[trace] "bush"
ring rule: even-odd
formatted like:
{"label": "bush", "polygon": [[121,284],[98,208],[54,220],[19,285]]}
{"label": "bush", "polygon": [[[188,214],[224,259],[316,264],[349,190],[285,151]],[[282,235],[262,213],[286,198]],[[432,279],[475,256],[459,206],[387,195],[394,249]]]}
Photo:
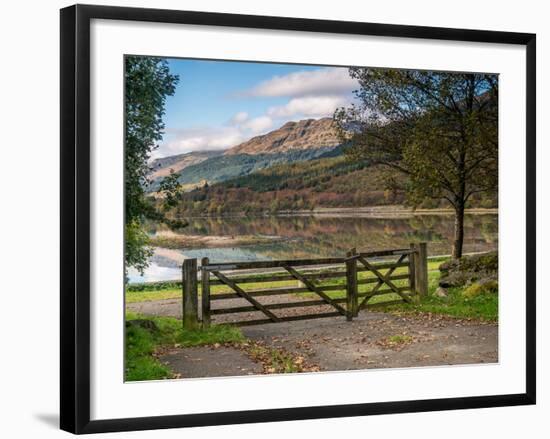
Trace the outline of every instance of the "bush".
{"label": "bush", "polygon": [[126,291],[130,292],[155,291],[177,289],[181,288],[181,281],[159,281],[155,282],[126,284]]}
{"label": "bush", "polygon": [[482,294],[494,293],[498,292],[498,281],[490,279],[490,280],[476,282],[472,284],[463,291],[462,295],[466,298],[471,298],[476,297]]}

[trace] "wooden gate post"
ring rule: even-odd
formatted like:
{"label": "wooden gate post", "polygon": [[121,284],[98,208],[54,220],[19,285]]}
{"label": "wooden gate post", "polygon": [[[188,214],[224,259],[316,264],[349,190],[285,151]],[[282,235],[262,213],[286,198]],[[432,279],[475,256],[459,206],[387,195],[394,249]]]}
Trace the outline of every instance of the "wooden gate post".
{"label": "wooden gate post", "polygon": [[[346,261],[346,284],[347,306],[347,311],[346,320],[351,321],[353,317],[358,315],[358,304],[357,269],[357,259],[353,258]],[[347,254],[347,258],[351,258],[357,254],[356,248],[352,248]]]}
{"label": "wooden gate post", "polygon": [[209,257],[204,257],[201,261],[201,286],[202,318],[202,323],[203,327],[207,327],[211,324],[210,307],[210,272],[203,268],[209,264]]}
{"label": "wooden gate post", "polygon": [[427,243],[419,243],[417,244],[413,244],[415,252],[413,255],[414,261],[414,290],[416,295],[421,296],[426,296],[428,293],[428,280],[427,257]]}
{"label": "wooden gate post", "polygon": [[197,276],[197,259],[187,259],[183,261],[182,270],[182,316],[184,329],[196,329],[198,322],[198,299]]}
{"label": "wooden gate post", "polygon": [[414,252],[414,253],[409,254],[408,261],[409,259],[409,268],[408,266],[409,274],[409,287],[415,301],[418,301],[419,297],[416,287],[415,274],[416,271],[415,267],[417,256],[417,247],[415,243],[410,243],[410,250]]}

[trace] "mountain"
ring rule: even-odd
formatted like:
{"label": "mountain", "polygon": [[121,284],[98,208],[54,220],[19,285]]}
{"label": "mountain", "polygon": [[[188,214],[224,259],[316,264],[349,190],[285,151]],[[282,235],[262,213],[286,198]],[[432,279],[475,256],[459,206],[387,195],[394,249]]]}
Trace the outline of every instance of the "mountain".
{"label": "mountain", "polygon": [[224,152],[221,151],[203,151],[199,152],[190,152],[162,158],[156,159],[150,165],[152,171],[149,176],[153,181],[169,175],[172,168],[174,172],[180,172],[190,166],[195,165],[215,156],[220,155]]}
{"label": "mountain", "polygon": [[291,150],[287,152],[264,154],[228,154],[212,157],[197,164],[187,167],[180,173],[179,182],[183,184],[191,184],[206,180],[210,183],[214,183],[223,181],[237,177],[245,176],[257,171],[265,169],[277,164],[299,162],[307,161],[319,158],[335,156],[342,153],[341,148],[337,147],[328,147],[324,148],[317,148],[297,150]]}
{"label": "mountain", "polygon": [[201,182],[215,183],[238,177],[245,176],[278,164],[290,163],[337,156],[343,153],[332,119],[327,118],[316,120],[310,119],[286,123],[281,127],[264,135],[257,136],[225,151],[215,151],[193,152],[157,159],[152,164],[153,172],[149,175],[153,183],[149,189],[153,191],[157,189],[161,178],[169,175],[171,169],[180,174],[178,181],[189,188]]}
{"label": "mountain", "polygon": [[251,154],[262,154],[281,153],[298,150],[302,150],[314,148],[321,148],[334,147],[340,144],[340,140],[337,133],[333,120],[329,118],[301,120],[297,122],[288,122],[278,129],[261,136],[257,136],[226,151],[224,155]]}

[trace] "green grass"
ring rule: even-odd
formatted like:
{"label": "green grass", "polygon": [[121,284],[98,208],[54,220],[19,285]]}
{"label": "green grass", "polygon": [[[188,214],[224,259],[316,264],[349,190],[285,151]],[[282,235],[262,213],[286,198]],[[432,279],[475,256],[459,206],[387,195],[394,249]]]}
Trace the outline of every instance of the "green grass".
{"label": "green grass", "polygon": [[130,327],[126,329],[126,352],[125,377],[126,381],[137,381],[169,378],[172,372],[164,365],[159,362],[153,355],[156,343],[156,336],[146,329],[137,327]]}
{"label": "green grass", "polygon": [[[126,303],[131,303],[169,299],[178,299],[182,297],[181,284],[173,282],[156,282],[149,284],[139,284],[129,285],[126,289]],[[263,289],[267,289],[289,287],[296,287],[298,281],[294,280],[287,280],[289,281],[259,282],[249,283],[240,285],[245,291]],[[211,285],[210,290],[211,294],[216,294],[229,293],[234,292],[229,287],[222,285]],[[199,296],[201,293],[201,286],[199,282],[198,288]],[[272,273],[265,273],[264,276],[272,276]],[[255,274],[254,277],[261,277],[261,274]]]}
{"label": "green grass", "polygon": [[127,313],[126,320],[141,319],[154,321],[158,330],[151,330],[136,326],[130,326],[126,328],[126,364],[125,375],[126,381],[139,381],[169,378],[173,376],[171,370],[157,359],[155,355],[161,348],[171,346],[186,347],[227,343],[244,341],[244,337],[238,328],[221,325],[212,325],[207,329],[187,330],[183,329],[181,320],[167,317],[146,317],[132,313]]}
{"label": "green grass", "polygon": [[[404,303],[377,308],[376,310],[397,313],[418,314],[429,313],[448,316],[457,318],[472,319],[494,322],[498,322],[498,294],[493,293],[483,294],[470,298],[463,295],[464,288],[452,288],[448,290],[448,297],[442,298],[434,295],[440,276],[439,265],[449,259],[447,257],[429,259],[428,264],[429,291],[426,297],[421,298],[419,302],[410,304]],[[400,299],[399,295],[392,293],[373,297],[367,303],[374,304]],[[333,298],[341,298],[346,296],[345,290],[337,290],[326,293]],[[397,280],[392,282],[399,288],[407,285],[408,280]],[[335,285],[344,281],[340,279],[330,279],[323,285]],[[359,292],[366,291],[372,288],[373,284],[359,285]],[[372,273],[360,272],[359,279],[375,277]],[[406,267],[395,269],[395,275],[406,273]]]}
{"label": "green grass", "polygon": [[[382,295],[372,297],[368,303],[372,304],[400,299],[400,296],[394,293],[389,293]],[[449,258],[439,258],[428,261],[428,273],[439,273],[438,268],[440,264]],[[337,290],[327,291],[326,294],[333,299],[342,298],[346,298],[346,292],[345,288]],[[346,282],[345,278],[333,278],[324,280],[323,280],[322,286],[342,285]],[[362,284],[358,286],[358,292],[361,293],[370,291],[375,284],[371,283],[369,284]],[[358,279],[371,279],[377,277],[371,272],[358,272]],[[392,283],[398,287],[404,287],[408,285],[408,279],[403,279],[401,280],[393,280]],[[393,271],[392,275],[397,275],[406,274],[408,269],[407,267],[399,267]],[[314,293],[306,293],[299,295],[302,297],[315,298],[319,297]],[[387,272],[386,269],[380,271],[384,276]],[[389,287],[385,286],[382,288],[386,289]]]}
{"label": "green grass", "polygon": [[169,288],[162,290],[154,290],[132,291],[126,291],[126,303],[133,303],[151,301],[167,299],[172,299],[181,298],[182,294],[181,287],[179,288]]}
{"label": "green grass", "polygon": [[126,291],[130,293],[140,292],[145,291],[150,292],[166,290],[171,289],[181,289],[181,280],[179,281],[160,281],[156,282],[140,283],[130,284],[126,286]]}
{"label": "green grass", "polygon": [[[175,288],[169,286],[165,289],[134,291],[126,291],[126,303],[131,303],[169,299],[180,299],[182,295],[181,287]],[[239,285],[246,291],[250,290],[265,289],[289,287],[296,287],[298,281],[281,281],[277,282],[263,282],[251,283]],[[222,285],[211,285],[211,294],[216,294],[229,293],[233,292],[229,287]],[[201,293],[201,287],[199,284],[198,290],[199,296]]]}
{"label": "green grass", "polygon": [[387,341],[390,343],[399,345],[400,344],[408,343],[412,341],[413,339],[411,336],[407,335],[397,334],[399,335],[395,335],[388,337]]}
{"label": "green grass", "polygon": [[[126,292],[126,303],[133,303],[169,299],[180,299],[182,294],[180,285],[174,282],[156,282],[149,284],[137,284],[128,286]],[[288,281],[268,282],[262,282],[243,284],[240,285],[245,291],[289,287],[297,287],[297,281],[293,280]],[[219,294],[232,292],[231,288],[221,285],[211,285],[211,294]],[[428,271],[437,270],[440,263],[448,258],[439,258],[428,261]],[[324,280],[322,285],[336,285],[345,283],[345,278],[337,278]],[[327,294],[334,298],[345,297],[345,289],[328,292]],[[361,279],[375,277],[372,273],[361,272],[358,277]],[[404,274],[406,271],[406,267],[395,269],[394,274]],[[407,281],[395,281],[396,286],[404,286]],[[199,296],[201,292],[201,288],[199,283]],[[372,302],[379,299],[375,297]],[[387,296],[382,296],[385,301]],[[270,276],[269,272],[266,276]]]}
{"label": "green grass", "polygon": [[433,295],[438,286],[439,275],[439,271],[433,271],[429,273],[429,291],[427,296],[422,298],[419,303],[414,304],[409,304],[405,303],[381,308],[381,310],[400,314],[416,314],[429,313],[448,316],[457,318],[481,320],[489,322],[498,322],[498,293],[493,293],[481,294],[471,298],[465,297],[463,294],[464,288],[452,288],[448,289],[448,297],[440,297]]}

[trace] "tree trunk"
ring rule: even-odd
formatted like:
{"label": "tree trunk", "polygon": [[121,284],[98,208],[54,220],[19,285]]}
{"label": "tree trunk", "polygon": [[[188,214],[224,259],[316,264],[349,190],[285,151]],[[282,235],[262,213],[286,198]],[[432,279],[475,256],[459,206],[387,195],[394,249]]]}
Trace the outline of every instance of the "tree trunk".
{"label": "tree trunk", "polygon": [[461,202],[455,209],[454,235],[454,239],[452,251],[452,259],[459,259],[462,255],[464,235],[464,206]]}

